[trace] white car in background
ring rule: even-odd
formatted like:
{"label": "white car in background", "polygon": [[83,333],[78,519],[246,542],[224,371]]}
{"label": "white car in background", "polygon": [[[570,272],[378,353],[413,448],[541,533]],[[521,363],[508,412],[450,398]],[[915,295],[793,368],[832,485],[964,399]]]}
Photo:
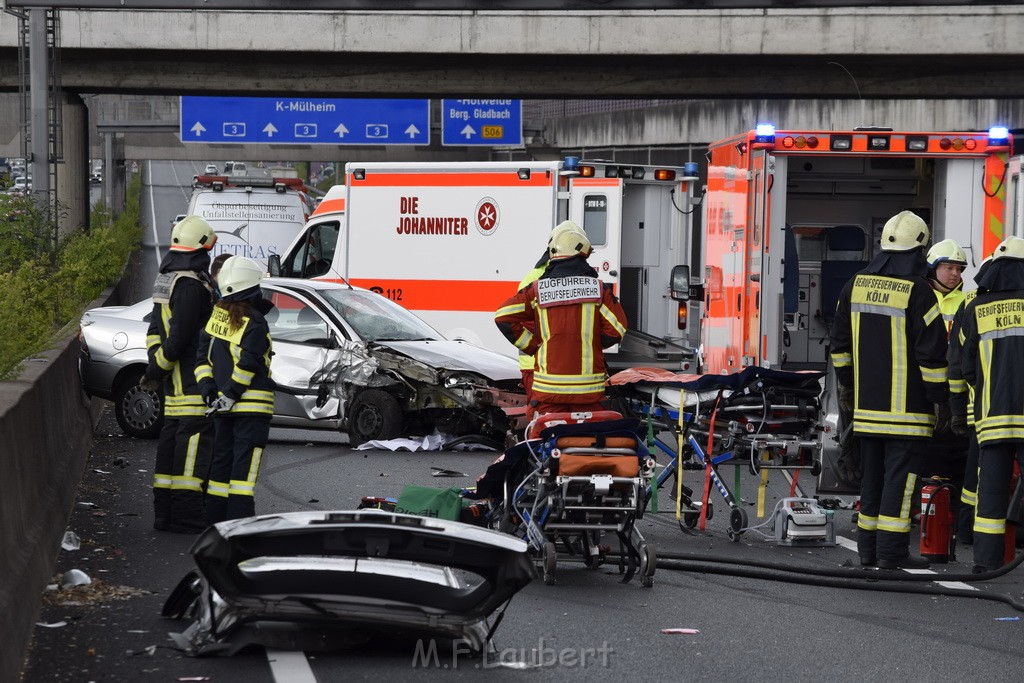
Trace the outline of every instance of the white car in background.
{"label": "white car in background", "polygon": [[[272,376],[277,384],[272,425],[346,431],[353,446],[371,440],[440,432],[502,447],[507,431],[521,427],[525,398],[517,360],[464,342],[448,340],[401,306],[376,293],[333,282],[268,277],[260,285],[275,307],[267,316],[273,341]],[[162,424],[162,398],[137,386],[148,362],[145,343],[152,304],[148,299],[130,306],[103,307],[87,311],[81,320],[79,369],[85,393],[113,401],[117,420],[126,435],[155,439]]]}
{"label": "white car in background", "polygon": [[209,175],[218,175],[219,171],[218,167],[214,164],[211,163],[206,165],[204,170],[204,174]]}

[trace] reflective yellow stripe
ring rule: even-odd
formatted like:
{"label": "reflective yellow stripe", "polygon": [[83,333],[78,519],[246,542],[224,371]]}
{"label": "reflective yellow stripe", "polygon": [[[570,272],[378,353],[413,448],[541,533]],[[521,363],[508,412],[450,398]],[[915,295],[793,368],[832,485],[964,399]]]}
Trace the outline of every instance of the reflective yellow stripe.
{"label": "reflective yellow stripe", "polygon": [[949,381],[950,391],[953,393],[968,393],[968,385],[966,381],[961,379],[950,379]]}
{"label": "reflective yellow stripe", "polygon": [[980,533],[996,535],[1003,535],[1005,532],[1005,518],[984,518],[976,514],[973,529],[976,533]]}
{"label": "reflective yellow stripe", "polygon": [[977,505],[977,492],[970,490],[966,488],[963,488],[961,494],[961,502],[962,502],[968,505],[976,507]]}
{"label": "reflective yellow stripe", "polygon": [[498,319],[507,316],[525,312],[526,310],[526,305],[523,301],[515,304],[511,304],[498,309],[495,314],[495,319]]}
{"label": "reflective yellow stripe", "polygon": [[200,492],[202,491],[202,480],[192,477],[176,476],[170,488],[173,490],[186,490]]}
{"label": "reflective yellow stripe", "polygon": [[526,349],[533,338],[532,332],[531,334],[529,330],[524,329],[522,333],[516,340],[514,344],[518,349],[522,350]]}
{"label": "reflective yellow stripe", "polygon": [[876,531],[878,527],[878,518],[873,516],[869,516],[859,513],[858,516],[858,528],[868,531]]}
{"label": "reflective yellow stripe", "polygon": [[906,520],[909,531],[910,514],[910,510],[917,479],[916,473],[909,473],[906,478],[903,498],[900,511],[900,519]]}
{"label": "reflective yellow stripe", "polygon": [[831,354],[834,367],[838,368],[841,367],[848,367],[852,365],[853,358],[851,353],[847,352],[843,353],[835,353]]}
{"label": "reflective yellow stripe", "polygon": [[207,494],[219,497],[228,497],[230,488],[228,483],[224,482],[217,482],[212,480],[208,482],[207,489]]}
{"label": "reflective yellow stripe", "polygon": [[923,366],[919,366],[921,372],[922,378],[925,382],[938,383],[942,383],[946,382],[947,368],[930,368]]}
{"label": "reflective yellow stripe", "polygon": [[580,325],[580,349],[581,363],[580,368],[581,374],[594,373],[594,367],[593,336],[595,333],[595,306],[586,304],[581,307]]}
{"label": "reflective yellow stripe", "polygon": [[162,474],[154,474],[153,483],[153,488],[160,488],[171,489],[173,482],[173,476]]}
{"label": "reflective yellow stripe", "polygon": [[926,326],[929,325],[941,316],[941,312],[937,303],[923,316],[923,318]]}
{"label": "reflective yellow stripe", "polygon": [[252,381],[255,376],[254,372],[245,370],[236,366],[235,365],[231,377],[232,381],[247,387]]}
{"label": "reflective yellow stripe", "polygon": [[169,371],[175,366],[171,361],[167,360],[163,352],[162,345],[156,352],[154,356],[156,362],[158,366],[165,371]]}
{"label": "reflective yellow stripe", "polygon": [[910,520],[896,517],[886,516],[880,515],[877,524],[877,530],[895,533],[909,533],[910,527]]}
{"label": "reflective yellow stripe", "polygon": [[618,331],[621,336],[625,336],[626,333],[626,329],[620,322],[609,308],[603,304],[602,304],[599,309],[602,316],[607,321]]}
{"label": "reflective yellow stripe", "polygon": [[207,364],[204,364],[196,366],[195,371],[195,375],[197,382],[208,378],[212,379],[213,375],[212,366]]}

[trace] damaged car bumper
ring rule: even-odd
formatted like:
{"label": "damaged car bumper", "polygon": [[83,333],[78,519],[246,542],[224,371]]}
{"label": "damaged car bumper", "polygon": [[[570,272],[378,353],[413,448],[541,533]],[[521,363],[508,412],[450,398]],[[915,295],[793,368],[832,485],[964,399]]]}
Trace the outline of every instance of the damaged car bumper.
{"label": "damaged car bumper", "polygon": [[462,640],[476,652],[484,652],[498,622],[491,615],[533,579],[534,571],[524,540],[456,522],[371,510],[330,512],[294,512],[235,520],[211,526],[198,538],[191,551],[197,568],[183,579],[164,605],[163,616],[194,619],[184,632],[171,635],[180,648],[193,655],[232,654],[250,645],[287,649],[322,650],[350,647],[365,641],[376,632]]}

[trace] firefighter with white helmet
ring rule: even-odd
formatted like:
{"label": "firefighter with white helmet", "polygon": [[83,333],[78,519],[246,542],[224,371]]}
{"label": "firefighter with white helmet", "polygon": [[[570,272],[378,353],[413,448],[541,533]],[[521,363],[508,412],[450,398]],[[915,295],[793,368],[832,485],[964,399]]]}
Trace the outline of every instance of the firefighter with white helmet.
{"label": "firefighter with white helmet", "polygon": [[[995,570],[1004,563],[1004,538],[1013,464],[1015,460],[1024,466],[1024,414],[1020,411],[1024,401],[1024,382],[1020,381],[1022,359],[1024,355],[1024,238],[1008,237],[996,248],[991,261],[976,277],[978,293],[962,312],[962,344],[959,355],[959,373],[977,396],[984,396],[985,400],[975,401],[973,408],[979,449],[979,477],[974,525],[974,571]],[[958,404],[958,421],[962,418]]]}
{"label": "firefighter with white helmet", "polygon": [[928,561],[909,553],[910,510],[916,478],[915,465],[921,445],[931,438],[935,419],[935,404],[947,404],[946,357],[946,330],[938,305],[925,278],[929,269],[923,251],[930,237],[926,223],[912,211],[903,211],[889,219],[882,231],[879,254],[842,289],[831,333],[832,358],[844,406],[853,409],[853,432],[858,438],[863,470],[858,521],[858,548],[861,564],[887,569],[925,567]]}
{"label": "firefighter with white helmet", "polygon": [[962,275],[968,264],[964,250],[951,238],[936,243],[928,250],[927,259],[929,269],[928,279],[937,299],[948,330],[952,324],[953,316],[964,301],[963,282]]}
{"label": "firefighter with white helmet", "polygon": [[218,238],[209,223],[197,216],[188,216],[173,227],[169,251],[161,262],[154,286],[154,307],[147,336],[149,363],[140,385],[144,390],[157,391],[162,385],[164,396],[164,424],[158,440],[154,479],[154,529],[194,534],[206,528],[203,497],[213,444],[213,424],[205,415],[205,407],[196,382],[194,371],[200,332],[205,325],[212,309],[213,284],[208,274],[211,251]]}
{"label": "firefighter with white helmet", "polygon": [[224,262],[217,279],[222,297],[215,307],[201,337],[196,373],[202,395],[217,424],[217,437],[206,494],[206,519],[209,524],[255,515],[254,492],[263,452],[269,439],[270,420],[273,414],[275,384],[271,378],[270,363],[272,343],[265,315],[272,307],[259,286],[264,274],[263,268],[251,259],[235,255]]}
{"label": "firefighter with white helmet", "polygon": [[600,282],[597,272],[586,261],[592,249],[585,231],[573,221],[565,221],[554,228],[548,242],[549,264],[537,280],[503,303],[495,313],[495,322],[505,337],[525,354],[535,356],[531,411],[545,413],[601,410],[606,374],[603,350],[619,342],[625,334],[627,323],[624,311],[609,287]]}

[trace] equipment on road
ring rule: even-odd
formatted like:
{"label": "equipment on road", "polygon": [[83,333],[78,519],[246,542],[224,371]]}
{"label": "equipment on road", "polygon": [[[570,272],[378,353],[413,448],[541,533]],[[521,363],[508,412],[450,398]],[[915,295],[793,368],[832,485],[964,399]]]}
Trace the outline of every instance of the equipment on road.
{"label": "equipment on road", "polygon": [[775,511],[774,522],[774,534],[778,545],[835,545],[835,523],[832,511],[822,509],[815,499],[801,497],[789,497],[781,500]]}
{"label": "equipment on road", "polygon": [[956,523],[951,504],[952,497],[958,493],[957,488],[940,478],[929,478],[924,480],[921,494],[920,555],[931,562],[945,563],[955,560],[956,537],[955,528]]}

